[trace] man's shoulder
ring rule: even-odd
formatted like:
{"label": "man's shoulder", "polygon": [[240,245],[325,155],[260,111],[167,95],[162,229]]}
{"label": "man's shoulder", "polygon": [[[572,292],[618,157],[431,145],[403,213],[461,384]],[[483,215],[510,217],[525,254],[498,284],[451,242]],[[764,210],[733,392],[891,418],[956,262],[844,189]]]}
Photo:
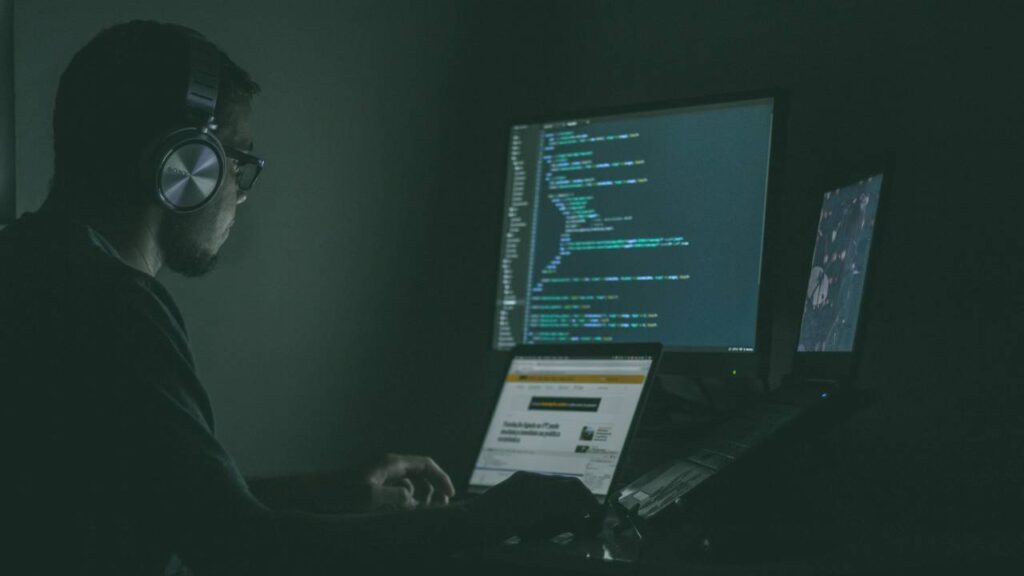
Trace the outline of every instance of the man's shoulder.
{"label": "man's shoulder", "polygon": [[97,232],[82,224],[36,214],[26,214],[8,228],[0,232],[0,264],[6,272],[0,283],[0,305],[10,318],[23,320],[8,324],[8,329],[24,331],[28,326],[36,326],[38,331],[73,334],[133,347],[168,345],[192,364],[184,321],[172,297],[159,281],[125,264]]}
{"label": "man's shoulder", "polygon": [[192,363],[189,340],[183,317],[172,297],[159,281],[138,271],[118,279],[116,290],[110,295],[110,304],[122,310],[123,314],[136,321],[139,326],[158,333],[171,344]]}
{"label": "man's shoulder", "polygon": [[0,262],[18,274],[8,276],[11,280],[22,284],[33,281],[94,282],[109,281],[125,274],[129,268],[112,253],[109,244],[97,242],[97,234],[86,225],[58,215],[28,212],[24,214],[8,227],[0,231]]}

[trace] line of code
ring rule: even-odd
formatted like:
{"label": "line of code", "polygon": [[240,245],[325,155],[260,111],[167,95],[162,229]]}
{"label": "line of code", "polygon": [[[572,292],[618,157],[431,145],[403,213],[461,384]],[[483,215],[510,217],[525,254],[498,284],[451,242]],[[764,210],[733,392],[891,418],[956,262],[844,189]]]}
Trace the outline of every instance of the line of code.
{"label": "line of code", "polygon": [[[621,291],[615,290],[614,285],[647,282],[677,282],[690,279],[687,273],[612,273],[579,275],[565,272],[566,264],[579,261],[581,255],[600,252],[635,253],[686,248],[690,243],[681,233],[663,236],[637,234],[646,229],[643,210],[637,210],[639,203],[622,211],[608,197],[644,193],[643,187],[650,182],[647,159],[639,155],[639,147],[629,145],[642,140],[642,133],[635,131],[596,134],[587,129],[566,129],[543,133],[541,155],[542,201],[555,210],[545,223],[558,228],[554,253],[543,259],[530,290],[530,304],[525,327],[526,342],[612,342],[624,331],[658,328],[660,313],[656,308],[641,309],[638,302],[626,302],[627,309],[622,309]],[[605,293],[593,294],[583,290],[594,284],[606,284]],[[582,270],[606,268],[599,264],[579,266]],[[551,296],[547,295],[553,288],[564,292]],[[538,255],[544,255],[543,246],[537,246]]]}

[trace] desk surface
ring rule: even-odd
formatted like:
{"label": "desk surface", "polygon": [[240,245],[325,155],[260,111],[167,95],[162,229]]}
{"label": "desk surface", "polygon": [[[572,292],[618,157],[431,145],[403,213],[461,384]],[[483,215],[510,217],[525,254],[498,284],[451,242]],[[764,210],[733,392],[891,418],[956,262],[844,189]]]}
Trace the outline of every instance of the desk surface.
{"label": "desk surface", "polygon": [[[529,574],[653,574],[678,573],[684,568],[687,574],[848,574],[934,570],[997,568],[1024,564],[1024,484],[1015,468],[999,474],[971,473],[970,467],[979,450],[1003,450],[996,447],[968,447],[958,454],[938,453],[925,447],[901,455],[883,440],[852,442],[841,427],[806,442],[783,444],[688,507],[670,511],[644,528],[645,536],[637,561],[622,563],[580,558],[514,550],[458,562],[464,573]],[[706,537],[709,547],[700,545]]]}

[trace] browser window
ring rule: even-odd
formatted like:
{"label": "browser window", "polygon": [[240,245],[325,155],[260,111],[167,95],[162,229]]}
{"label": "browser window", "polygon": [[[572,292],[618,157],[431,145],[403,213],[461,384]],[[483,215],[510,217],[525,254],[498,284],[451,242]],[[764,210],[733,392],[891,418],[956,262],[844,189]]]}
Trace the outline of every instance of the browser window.
{"label": "browser window", "polygon": [[520,357],[512,361],[470,481],[470,486],[485,488],[499,483],[517,471],[524,471],[577,477],[596,495],[603,496],[607,494],[642,396],[645,381],[652,363],[653,358],[542,358]]}

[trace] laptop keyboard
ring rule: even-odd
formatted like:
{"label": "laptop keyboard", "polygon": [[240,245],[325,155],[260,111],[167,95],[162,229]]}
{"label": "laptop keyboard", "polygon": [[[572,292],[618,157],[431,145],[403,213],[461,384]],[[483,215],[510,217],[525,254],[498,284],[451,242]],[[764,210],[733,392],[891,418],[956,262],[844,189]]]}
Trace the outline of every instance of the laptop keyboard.
{"label": "laptop keyboard", "polygon": [[627,510],[646,520],[676,502],[747,452],[761,445],[770,437],[792,421],[800,412],[800,408],[792,405],[773,403],[762,403],[745,410],[724,423],[707,438],[697,443],[681,456],[664,463],[631,483],[620,491],[617,502]]}

